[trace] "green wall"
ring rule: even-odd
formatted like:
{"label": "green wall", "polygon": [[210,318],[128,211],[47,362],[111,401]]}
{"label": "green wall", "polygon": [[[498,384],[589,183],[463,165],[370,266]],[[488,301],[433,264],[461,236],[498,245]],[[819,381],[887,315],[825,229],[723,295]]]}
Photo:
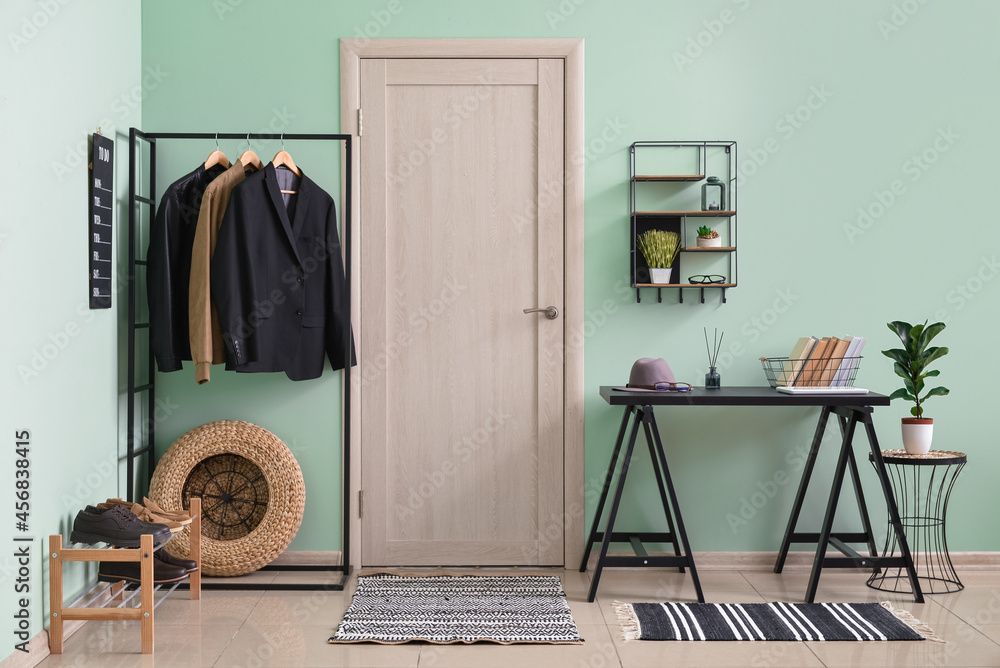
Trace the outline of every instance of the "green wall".
{"label": "green wall", "polygon": [[[893,344],[888,320],[946,320],[948,328],[939,340],[954,351],[939,364],[951,397],[933,399],[927,413],[937,420],[936,447],[968,451],[971,462],[953,494],[949,537],[952,550],[999,550],[1000,532],[978,512],[991,494],[1000,455],[986,437],[984,391],[998,364],[985,343],[997,320],[997,232],[989,206],[999,137],[994,118],[998,98],[986,80],[1000,57],[992,27],[1000,17],[997,3],[721,1],[707,2],[616,2],[575,0],[287,2],[280,11],[260,0],[143,3],[143,67],[160,66],[172,74],[143,104],[144,125],[148,130],[241,131],[278,123],[289,133],[339,130],[339,39],[343,37],[584,37],[586,41],[586,433],[588,520],[620,417],[597,397],[597,386],[623,382],[637,356],[664,356],[679,378],[700,383],[706,368],[702,327],[726,331],[720,370],[725,385],[763,385],[759,356],[785,356],[800,335],[863,335],[871,339],[856,384],[889,394],[896,386],[889,362],[877,352]],[[701,305],[694,299],[637,304],[628,286],[627,147],[635,140],[735,139],[740,157],[739,279],[724,305],[714,293]],[[774,550],[783,529],[797,477],[817,413],[808,409],[699,409],[662,411],[670,459],[695,550]],[[305,523],[291,549],[336,549],[337,485],[337,376],[295,385],[279,377],[218,376],[201,389],[186,371],[157,377],[158,386],[182,407],[159,428],[159,449],[203,421],[227,418],[249,419],[279,433],[305,468],[308,497]],[[639,474],[635,481],[645,498],[626,501],[626,517],[635,527],[656,526],[655,487]],[[899,404],[875,413],[883,447],[900,447],[898,421],[907,408]],[[172,156],[161,183],[187,170],[214,146],[208,142]],[[804,523],[818,523],[826,496],[809,497]],[[329,169],[320,153],[296,161],[312,171]],[[860,462],[869,495],[876,499],[870,466]],[[819,481],[834,463],[829,453],[820,461]],[[855,526],[850,504],[837,524]],[[882,524],[881,504],[874,502],[873,516]]]}
{"label": "green wall", "polygon": [[[141,122],[141,101],[160,81],[142,71],[140,56],[140,6],[127,0],[102,3],[12,0],[2,5],[3,44],[0,48],[0,109],[7,151],[1,165],[5,209],[0,221],[0,282],[2,289],[2,397],[0,405],[4,453],[0,461],[4,506],[0,568],[0,598],[7,631],[0,655],[15,654],[12,617],[20,611],[22,566],[15,557],[15,537],[31,537],[27,579],[31,636],[42,630],[48,612],[47,559],[43,558],[50,533],[68,536],[78,509],[121,492],[117,457],[119,400],[118,325],[124,314],[124,293],[115,293],[112,310],[88,310],[88,136],[98,128],[116,139],[116,224],[125,218],[121,199],[126,188],[127,128]],[[17,433],[28,432],[29,509],[27,532],[15,527]],[[94,577],[96,566],[79,563],[65,566],[65,590],[68,598]],[[121,261],[127,248],[119,244],[113,250]]]}

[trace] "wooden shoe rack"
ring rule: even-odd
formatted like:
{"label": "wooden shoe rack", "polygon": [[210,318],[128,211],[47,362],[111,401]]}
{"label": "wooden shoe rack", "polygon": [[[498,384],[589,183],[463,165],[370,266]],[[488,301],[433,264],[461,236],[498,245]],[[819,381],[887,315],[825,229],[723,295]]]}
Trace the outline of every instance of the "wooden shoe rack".
{"label": "wooden shoe rack", "polygon": [[[141,653],[153,654],[154,640],[154,608],[184,580],[171,583],[163,596],[156,601],[153,594],[164,585],[153,585],[153,535],[141,535],[139,548],[63,548],[63,535],[50,535],[49,540],[50,604],[49,649],[52,654],[63,653],[64,620],[138,620],[141,624]],[[113,583],[95,593],[95,588],[88,590],[68,606],[63,605],[63,563],[80,561],[115,561],[140,563],[141,584],[137,590],[128,593],[125,580]],[[201,588],[201,498],[192,497],[190,511],[194,519],[191,523],[190,558],[198,564],[198,570],[189,575],[191,600],[200,600]],[[140,602],[138,606],[127,606],[128,602],[138,594]],[[83,607],[70,607],[77,601],[89,596]],[[102,594],[110,588],[110,596],[105,598]]]}

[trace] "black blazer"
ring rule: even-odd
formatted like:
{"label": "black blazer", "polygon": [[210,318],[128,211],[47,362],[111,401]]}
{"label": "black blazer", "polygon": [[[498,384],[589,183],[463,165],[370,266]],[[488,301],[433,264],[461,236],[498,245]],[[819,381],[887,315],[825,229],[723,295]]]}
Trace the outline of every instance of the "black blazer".
{"label": "black blazer", "polygon": [[150,227],[150,241],[147,254],[147,293],[150,329],[150,347],[161,372],[176,371],[182,369],[182,360],[191,360],[189,333],[189,285],[192,250],[202,196],[210,182],[226,169],[217,163],[207,170],[203,165],[171,184],[165,191]]}
{"label": "black blazer", "polygon": [[282,198],[274,166],[268,163],[264,169],[250,176],[233,190],[220,229],[211,265],[211,293],[216,305],[227,354],[227,368],[243,372],[284,372],[291,380],[306,380],[321,376],[325,353],[334,369],[344,368],[348,349],[353,356],[353,341],[349,326],[348,300],[333,198],[303,173],[297,189],[291,220]]}

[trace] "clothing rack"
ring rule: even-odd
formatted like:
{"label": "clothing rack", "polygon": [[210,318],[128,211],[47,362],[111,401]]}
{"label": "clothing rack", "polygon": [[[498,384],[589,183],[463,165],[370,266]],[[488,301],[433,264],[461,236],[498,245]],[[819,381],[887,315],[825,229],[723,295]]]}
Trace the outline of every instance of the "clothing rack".
{"label": "clothing rack", "polygon": [[[146,483],[152,478],[154,466],[155,404],[155,363],[151,347],[148,351],[147,381],[140,385],[136,385],[136,332],[145,328],[149,336],[150,323],[136,323],[136,270],[142,266],[144,272],[148,262],[136,258],[137,225],[137,206],[149,206],[148,220],[152,223],[156,208],[155,180],[157,140],[245,140],[334,141],[343,142],[345,187],[342,211],[343,246],[347,299],[347,332],[353,331],[350,319],[351,311],[352,236],[350,224],[352,213],[352,134],[284,133],[217,133],[145,132],[131,126],[129,133],[128,295],[127,448],[127,499],[131,501],[138,496],[135,477],[135,458],[146,454]],[[342,590],[350,573],[350,474],[351,358],[352,346],[347,345],[344,367],[342,457],[343,510],[342,527],[342,565],[299,565],[265,566],[261,570],[342,572],[339,583],[315,584],[293,583],[253,583],[203,582],[202,589],[245,590]],[[138,169],[141,158],[137,152],[138,140],[145,141],[149,151],[148,188],[146,196],[138,194]],[[136,398],[145,392],[146,419],[141,422],[138,436],[143,442],[136,448]]]}

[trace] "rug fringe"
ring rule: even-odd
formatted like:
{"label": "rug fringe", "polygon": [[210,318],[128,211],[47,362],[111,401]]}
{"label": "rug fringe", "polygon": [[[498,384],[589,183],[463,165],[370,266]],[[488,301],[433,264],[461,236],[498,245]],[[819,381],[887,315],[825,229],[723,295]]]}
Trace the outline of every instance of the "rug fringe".
{"label": "rug fringe", "polygon": [[622,629],[624,640],[640,640],[640,632],[639,621],[631,604],[618,601],[614,601],[613,606]]}
{"label": "rug fringe", "polygon": [[889,601],[883,601],[879,604],[891,613],[898,619],[907,625],[926,640],[943,643],[947,642],[935,633],[931,627],[917,619],[908,611],[900,609],[895,609]]}

